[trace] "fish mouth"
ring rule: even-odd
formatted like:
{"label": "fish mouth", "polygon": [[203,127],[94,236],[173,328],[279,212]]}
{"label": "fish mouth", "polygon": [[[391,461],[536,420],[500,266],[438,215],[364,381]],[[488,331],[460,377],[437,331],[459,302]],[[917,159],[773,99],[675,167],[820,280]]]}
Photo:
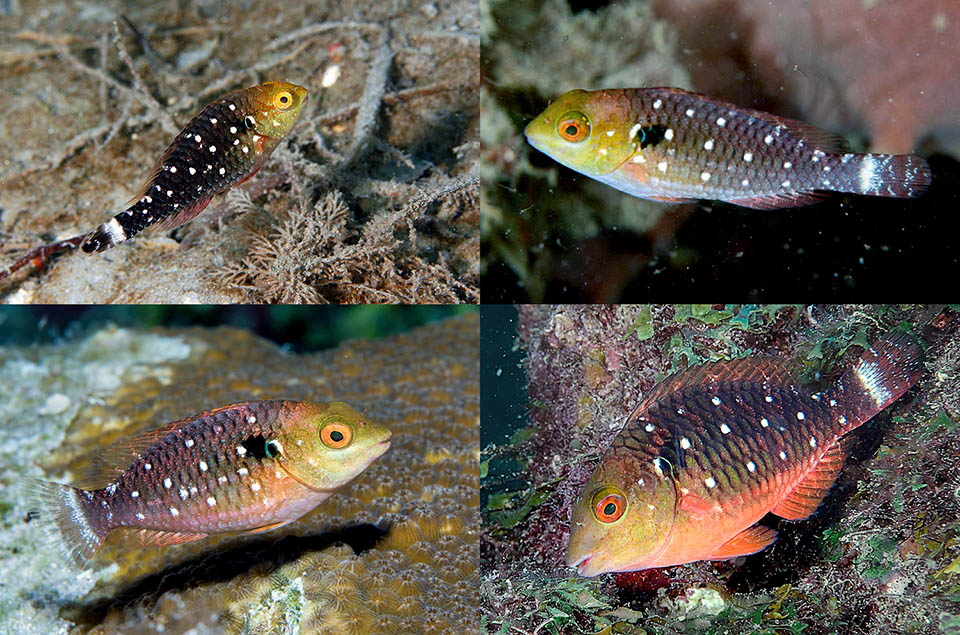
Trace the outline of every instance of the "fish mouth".
{"label": "fish mouth", "polygon": [[596,554],[588,554],[579,560],[572,563],[568,563],[571,567],[575,568],[582,577],[593,577],[598,574],[595,572],[591,572],[590,561],[594,558]]}

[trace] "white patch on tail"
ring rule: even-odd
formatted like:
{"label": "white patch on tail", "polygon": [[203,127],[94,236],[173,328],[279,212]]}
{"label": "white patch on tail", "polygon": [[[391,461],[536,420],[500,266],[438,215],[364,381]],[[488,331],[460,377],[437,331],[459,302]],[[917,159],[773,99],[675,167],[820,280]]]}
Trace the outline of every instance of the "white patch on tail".
{"label": "white patch on tail", "polygon": [[859,171],[859,181],[860,189],[865,192],[875,189],[876,165],[872,155],[866,154],[862,159]]}
{"label": "white patch on tail", "polygon": [[90,494],[78,488],[61,484],[37,480],[30,480],[27,486],[27,496],[31,503],[30,517],[36,522],[49,534],[57,538],[62,550],[80,567],[98,551],[106,536],[107,531],[98,531],[85,500],[91,500]]}
{"label": "white patch on tail", "polygon": [[110,238],[111,242],[114,244],[122,242],[127,238],[126,233],[116,218],[113,218],[102,226]]}
{"label": "white patch on tail", "polygon": [[884,384],[884,373],[880,365],[875,362],[861,359],[854,369],[854,374],[863,386],[878,407],[888,402],[891,398],[891,394]]}

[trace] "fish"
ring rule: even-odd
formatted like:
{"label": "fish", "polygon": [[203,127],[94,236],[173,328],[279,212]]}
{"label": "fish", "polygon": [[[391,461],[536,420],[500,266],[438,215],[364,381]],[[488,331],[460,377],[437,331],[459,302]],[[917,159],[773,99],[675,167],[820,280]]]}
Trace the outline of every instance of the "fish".
{"label": "fish", "polygon": [[853,431],[902,396],[922,376],[924,354],[921,342],[905,329],[896,328],[876,342],[831,386],[814,394],[803,389],[791,375],[787,364],[779,358],[757,357],[710,363],[682,371],[657,384],[630,416],[601,459],[573,505],[565,562],[583,576],[665,567],[703,560],[724,560],[757,553],[776,541],[777,531],[756,523],[769,512],[788,520],[801,520],[813,514],[834,483],[849,451]]}
{"label": "fish", "polygon": [[33,503],[30,515],[51,533],[71,560],[81,567],[97,553],[109,533],[124,529],[120,544],[133,547],[153,547],[185,543],[227,532],[259,533],[277,529],[302,517],[357,477],[390,447],[391,432],[344,402],[316,403],[282,400],[240,402],[197,414],[112,445],[99,454],[87,488],[39,480],[29,481],[29,496]]}
{"label": "fish", "polygon": [[921,196],[931,183],[931,171],[925,159],[913,155],[857,154],[843,151],[838,138],[809,124],[738,106],[677,88],[663,87],[590,91],[574,90],[563,94],[525,127],[525,136],[532,146],[569,168],[636,197],[674,203],[712,199],[754,209],[775,209],[816,203],[832,191],[887,197],[908,198]]}
{"label": "fish", "polygon": [[7,268],[0,270],[1,280],[31,262],[38,265],[55,254],[76,247],[86,254],[102,252],[137,235],[147,228],[172,229],[192,220],[207,207],[213,197],[252,178],[261,168],[294,126],[307,100],[307,89],[291,83],[272,81],[231,92],[202,109],[173,140],[154,165],[141,189],[128,203],[128,207],[88,233],[32,249]]}

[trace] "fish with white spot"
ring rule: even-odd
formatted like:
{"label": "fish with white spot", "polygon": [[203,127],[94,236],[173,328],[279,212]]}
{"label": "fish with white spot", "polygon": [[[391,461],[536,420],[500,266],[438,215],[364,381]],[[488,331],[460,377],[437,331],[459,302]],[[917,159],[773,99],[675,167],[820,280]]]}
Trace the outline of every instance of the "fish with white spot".
{"label": "fish with white spot", "polygon": [[932,177],[926,160],[913,155],[855,154],[842,151],[837,138],[810,125],[742,107],[676,88],[648,88],[591,91],[575,90],[562,95],[524,129],[530,144],[565,166],[629,194],[646,199],[670,202],[687,202],[699,199],[715,199],[750,208],[771,209],[809,204],[834,191],[888,197],[917,197],[925,192]]}
{"label": "fish with white spot", "polygon": [[128,207],[89,233],[32,249],[7,268],[0,270],[0,280],[32,262],[40,263],[59,252],[78,247],[85,253],[101,252],[135,236],[147,228],[172,229],[190,221],[206,208],[213,197],[253,177],[292,129],[307,100],[306,88],[286,82],[267,82],[232,92],[201,110],[177,136],[156,162],[139,193],[132,198]]}
{"label": "fish with white spot", "polygon": [[30,514],[58,536],[62,547],[79,566],[97,553],[108,533],[124,527],[123,543],[131,546],[150,547],[192,542],[213,534],[229,532],[259,533],[272,530],[297,520],[343,488],[389,448],[391,432],[343,402],[317,404],[297,401],[261,401],[238,403],[192,416],[111,446],[98,455],[99,467],[93,478],[101,483],[88,489],[44,481],[31,481],[29,485],[34,507]]}
{"label": "fish with white spot", "polygon": [[823,394],[810,395],[799,386],[780,359],[758,357],[712,363],[685,370],[659,383],[632,414],[605,454],[574,504],[566,562],[585,576],[669,566],[700,560],[722,560],[759,552],[777,539],[775,530],[756,524],[768,512],[793,521],[806,518],[815,511],[839,474],[849,450],[851,432],[896,400],[918,380],[923,370],[923,352],[920,342],[906,330],[895,329],[877,342]]}

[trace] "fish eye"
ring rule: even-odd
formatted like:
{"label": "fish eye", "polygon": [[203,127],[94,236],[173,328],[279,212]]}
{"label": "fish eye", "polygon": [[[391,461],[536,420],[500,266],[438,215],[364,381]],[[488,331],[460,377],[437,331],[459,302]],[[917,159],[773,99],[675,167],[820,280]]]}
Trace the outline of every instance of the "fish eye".
{"label": "fish eye", "polygon": [[602,523],[609,524],[613,523],[620,519],[624,514],[627,508],[627,501],[617,488],[613,487],[607,487],[597,491],[592,498],[592,507],[595,518]]}
{"label": "fish eye", "polygon": [[265,453],[268,458],[274,458],[280,455],[281,452],[280,445],[276,440],[270,440],[265,445]]}
{"label": "fish eye", "polygon": [[287,91],[280,91],[274,98],[274,105],[277,109],[281,110],[285,110],[289,108],[293,103],[292,94]]}
{"label": "fish eye", "polygon": [[567,113],[558,120],[557,130],[559,135],[566,141],[573,143],[579,143],[589,139],[591,128],[590,122],[586,115],[578,111],[572,111]]}
{"label": "fish eye", "polygon": [[341,449],[346,447],[352,442],[352,429],[346,424],[336,423],[329,423],[321,427],[319,434],[321,440],[324,445],[332,449]]}

